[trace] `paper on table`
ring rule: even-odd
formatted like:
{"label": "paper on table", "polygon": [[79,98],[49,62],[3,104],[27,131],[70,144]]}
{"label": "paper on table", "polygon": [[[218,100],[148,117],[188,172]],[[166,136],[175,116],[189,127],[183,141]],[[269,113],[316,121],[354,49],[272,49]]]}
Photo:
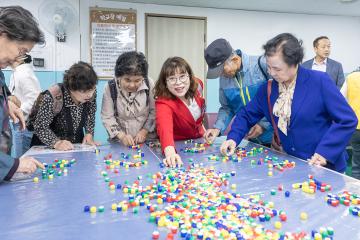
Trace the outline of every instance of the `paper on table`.
{"label": "paper on table", "polygon": [[26,180],[32,178],[32,176],[35,174],[27,173],[16,173],[18,172],[14,173],[14,174],[10,181],[13,182],[18,182],[24,180]]}
{"label": "paper on table", "polygon": [[73,144],[74,148],[73,150],[63,151],[53,149],[46,146],[34,146],[27,151],[23,156],[32,155],[46,154],[53,153],[75,152],[90,151],[95,151],[96,147],[97,146],[93,146],[84,144],[77,143],[79,144]]}

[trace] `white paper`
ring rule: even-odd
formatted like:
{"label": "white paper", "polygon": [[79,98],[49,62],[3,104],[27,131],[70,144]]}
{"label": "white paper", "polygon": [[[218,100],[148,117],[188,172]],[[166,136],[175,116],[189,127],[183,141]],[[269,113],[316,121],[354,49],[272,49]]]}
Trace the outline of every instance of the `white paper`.
{"label": "white paper", "polygon": [[91,151],[95,151],[97,147],[93,146],[84,144],[73,144],[74,148],[73,150],[62,151],[53,149],[46,146],[34,146],[27,151],[23,156],[32,155],[49,154],[74,152]]}

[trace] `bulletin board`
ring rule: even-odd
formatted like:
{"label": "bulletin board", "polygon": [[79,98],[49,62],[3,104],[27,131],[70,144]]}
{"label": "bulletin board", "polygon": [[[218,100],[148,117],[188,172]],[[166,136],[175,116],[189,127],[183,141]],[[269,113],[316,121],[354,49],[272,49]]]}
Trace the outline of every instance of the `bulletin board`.
{"label": "bulletin board", "polygon": [[136,11],[129,9],[125,10],[119,9],[97,8],[90,8],[90,49],[91,63],[99,78],[104,79],[112,79],[114,75],[114,68],[118,56],[125,52],[136,50]]}

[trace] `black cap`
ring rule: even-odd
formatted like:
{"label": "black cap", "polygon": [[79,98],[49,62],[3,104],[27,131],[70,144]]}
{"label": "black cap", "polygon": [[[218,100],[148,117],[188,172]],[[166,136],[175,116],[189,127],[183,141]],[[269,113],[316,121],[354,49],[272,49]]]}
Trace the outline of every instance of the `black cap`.
{"label": "black cap", "polygon": [[205,59],[208,65],[208,69],[207,76],[208,79],[214,79],[219,77],[223,71],[225,61],[230,57],[233,51],[233,50],[230,44],[227,40],[223,39],[218,39],[214,41],[205,49]]}

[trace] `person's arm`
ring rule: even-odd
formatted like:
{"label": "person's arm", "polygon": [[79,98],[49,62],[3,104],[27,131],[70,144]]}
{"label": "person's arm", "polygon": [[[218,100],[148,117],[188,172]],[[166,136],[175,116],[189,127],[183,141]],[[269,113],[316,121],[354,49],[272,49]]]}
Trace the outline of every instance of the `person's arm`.
{"label": "person's arm", "polygon": [[[263,56],[261,56],[260,59],[258,57],[256,67],[254,71],[256,72],[258,71],[260,72],[260,76],[258,76],[259,82],[264,83],[268,81],[268,80],[272,78],[268,72],[267,69],[266,58]],[[261,126],[264,132],[270,129],[271,127],[271,125],[264,116],[257,124],[260,126]],[[257,71],[256,68],[259,68]]]}
{"label": "person's arm", "polygon": [[43,170],[45,169],[44,165],[40,162],[34,158],[29,156],[24,156],[18,159],[19,158],[13,158],[8,155],[5,154],[0,152],[0,182],[3,181],[10,181],[12,177],[13,177],[15,173],[20,173],[31,174],[33,173],[39,168]]}
{"label": "person's arm", "polygon": [[234,140],[237,146],[249,131],[251,127],[258,123],[260,119],[264,118],[264,111],[267,111],[266,84],[263,84],[259,89],[257,93],[253,99],[243,108],[238,112],[235,118],[230,131],[227,137],[227,140]]}
{"label": "person's arm", "polygon": [[50,124],[51,124],[55,116],[54,115],[54,110],[53,106],[54,102],[50,94],[46,93],[44,95],[41,103],[36,117],[33,124],[34,128],[34,133],[41,141],[43,143],[50,147],[54,148],[55,143],[59,141],[60,140],[56,135],[50,128]]}
{"label": "person's arm", "polygon": [[144,124],[143,128],[147,130],[149,132],[153,132],[155,128],[155,101],[153,93],[153,87],[154,87],[153,83],[151,79],[149,79],[149,86],[150,84],[149,91],[149,114],[147,119]]}
{"label": "person's arm", "polygon": [[358,120],[354,112],[334,84],[329,84],[331,78],[327,75],[322,76],[322,85],[320,90],[321,96],[325,105],[327,112],[332,121],[331,125],[324,135],[316,148],[315,153],[317,153],[324,157],[326,160],[334,164],[335,162],[340,156],[346,147],[350,139],[356,128]]}
{"label": "person's arm", "polygon": [[156,107],[156,125],[158,136],[159,136],[162,150],[165,156],[163,162],[166,166],[171,167],[181,166],[183,164],[180,156],[177,154],[173,135],[173,112],[171,108],[164,102],[156,101],[155,105]]}
{"label": "person's arm", "polygon": [[19,82],[19,86],[17,87],[21,88],[21,92],[24,96],[22,97],[27,100],[21,103],[21,109],[24,113],[29,114],[34,103],[41,91],[41,90],[39,82],[32,69],[26,69],[26,71],[24,72],[19,72],[19,77],[17,74],[17,78],[21,79]]}
{"label": "person's arm", "polygon": [[219,109],[216,122],[215,121],[214,128],[221,130],[220,131],[221,136],[224,133],[235,114],[232,110],[228,104],[224,91],[221,87],[219,90],[219,99],[221,106]]}
{"label": "person's arm", "polygon": [[[97,107],[96,102],[97,95],[97,91],[95,90],[92,100],[85,104],[88,104],[88,108],[86,114],[88,116],[84,126],[85,132],[83,139],[82,144],[86,144],[88,145],[95,146],[99,145],[99,143],[94,141],[94,137],[95,119],[95,115]],[[85,109],[82,110],[85,111]]]}
{"label": "person's arm", "polygon": [[17,170],[19,165],[19,159],[15,158],[12,158],[12,157],[1,152],[0,153],[0,180],[3,181],[9,181]]}
{"label": "person's arm", "polygon": [[26,125],[25,122],[25,118],[23,113],[22,110],[11,101],[8,101],[9,112],[9,116],[13,121],[15,123],[19,123],[21,128],[21,129],[25,129]]}
{"label": "person's arm", "polygon": [[272,126],[271,125],[269,121],[267,121],[267,120],[265,117],[261,119],[257,124],[259,124],[264,130],[265,131],[269,130]]}
{"label": "person's arm", "polygon": [[102,100],[101,118],[104,126],[109,134],[110,139],[112,139],[118,136],[120,140],[125,134],[121,129],[115,118],[114,104],[112,98],[111,99],[110,89],[108,84],[106,84]]}
{"label": "person's arm", "polygon": [[95,115],[97,107],[96,101],[97,97],[97,92],[95,89],[94,95],[92,99],[89,103],[89,106],[87,116],[88,114],[87,120],[85,124],[85,134],[90,134],[93,136],[94,136],[95,120]]}
{"label": "person's arm", "polygon": [[12,95],[11,95],[9,96],[8,97],[8,101],[13,102],[19,109],[21,106],[21,102],[16,96]]}
{"label": "person's arm", "polygon": [[163,153],[166,147],[171,146],[175,147],[173,132],[173,114],[172,110],[166,103],[158,101],[155,102],[156,110],[156,127],[157,131],[160,141]]}

